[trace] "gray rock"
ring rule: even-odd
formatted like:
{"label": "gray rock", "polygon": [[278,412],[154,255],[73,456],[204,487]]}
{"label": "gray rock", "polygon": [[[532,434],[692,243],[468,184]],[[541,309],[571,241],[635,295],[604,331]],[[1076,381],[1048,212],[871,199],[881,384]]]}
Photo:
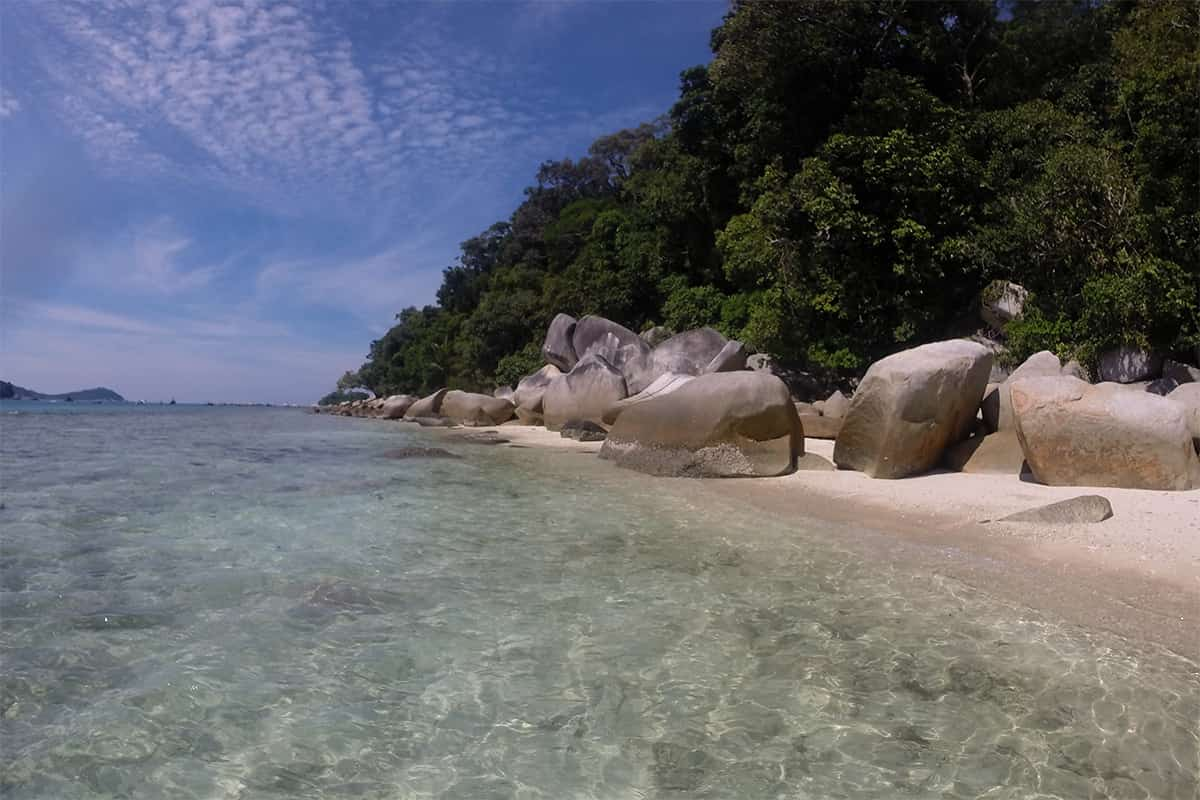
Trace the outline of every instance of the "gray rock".
{"label": "gray rock", "polygon": [[737,371],[745,369],[746,365],[747,353],[743,344],[736,340],[728,340],[722,349],[700,372],[706,374],[718,372]]}
{"label": "gray rock", "polygon": [[447,388],[442,388],[410,405],[404,414],[404,419],[430,418],[439,416],[443,400],[447,392]]}
{"label": "gray rock", "polygon": [[380,412],[381,417],[385,419],[393,420],[402,418],[407,411],[417,400],[416,396],[408,395],[393,395],[386,398]]}
{"label": "gray rock", "polygon": [[1045,377],[1020,380],[1011,387],[1016,432],[1030,468],[1036,480],[1049,485],[1103,486],[1163,490],[1186,490],[1200,483],[1200,466],[1184,409],[1169,399],[1108,384],[1092,385],[1071,377]]}
{"label": "gray rock", "polygon": [[806,452],[799,456],[795,469],[798,471],[836,471],[836,466],[829,460],[815,453]]}
{"label": "gray rock", "polygon": [[701,375],[668,394],[630,406],[617,418],[601,451],[601,457],[615,461],[618,465],[654,474],[695,477],[765,476],[781,474],[793,470],[803,450],[803,434],[786,385],[776,377],[762,372],[741,371]]}
{"label": "gray rock", "polygon": [[553,380],[545,390],[542,412],[546,427],[551,430],[559,430],[569,420],[589,420],[598,424],[602,422],[603,414],[611,405],[628,396],[626,381],[618,369],[599,354],[589,353],[580,360],[570,372]]}
{"label": "gray rock", "polygon": [[1024,306],[1028,299],[1029,293],[1023,286],[1007,281],[995,280],[984,289],[980,297],[980,315],[983,321],[993,329],[1002,330],[1009,322],[1022,316]]}
{"label": "gray rock", "polygon": [[707,327],[682,332],[661,343],[653,349],[651,356],[656,373],[654,377],[667,373],[698,375],[721,353],[728,340],[716,330]]}
{"label": "gray rock", "polygon": [[577,323],[576,319],[566,314],[560,313],[555,316],[548,327],[541,351],[544,359],[550,364],[565,372],[570,370],[577,362],[579,357],[574,345],[574,335]]}
{"label": "gray rock", "polygon": [[835,440],[841,430],[844,418],[830,417],[817,414],[803,413],[799,415],[805,437],[817,439]]}
{"label": "gray rock", "polygon": [[1181,384],[1173,378],[1167,378],[1163,377],[1149,382],[1145,386],[1144,391],[1161,396],[1167,396]]}
{"label": "gray rock", "polygon": [[835,444],[834,461],[840,468],[856,469],[876,478],[900,478],[926,471],[939,463],[947,447],[965,439],[972,428],[991,367],[992,356],[982,345],[964,340],[950,340],[929,344],[897,353],[872,364],[853,397]]}
{"label": "gray rock", "polygon": [[[514,392],[512,400],[517,409],[517,414],[522,420],[536,416],[540,420],[542,413],[542,404],[545,391],[552,381],[563,374],[561,370],[552,364],[544,366],[536,372],[522,378]],[[540,422],[528,424],[540,424]]]}
{"label": "gray rock", "polygon": [[563,438],[567,438],[583,442],[603,441],[607,436],[607,429],[589,420],[570,420],[563,425],[560,434]]}
{"label": "gray rock", "polygon": [[649,344],[652,348],[671,338],[675,333],[669,329],[661,326],[656,326],[644,331],[640,334],[641,338]]}
{"label": "gray rock", "polygon": [[1164,379],[1169,378],[1174,380],[1179,384],[1195,382],[1200,382],[1200,368],[1168,359],[1163,362],[1162,375]]}
{"label": "gray rock", "polygon": [[756,371],[770,371],[775,364],[774,360],[769,354],[763,353],[756,353],[747,357],[747,368]]}
{"label": "gray rock", "polygon": [[512,400],[515,393],[514,387],[506,386],[501,386],[494,389],[492,396],[501,399]]}
{"label": "gray rock", "polygon": [[444,396],[439,412],[445,418],[463,425],[474,426],[488,426],[500,424],[514,417],[515,407],[510,400],[492,397],[488,395],[453,390],[447,392]]}
{"label": "gray rock", "polygon": [[627,328],[604,318],[590,315],[580,319],[576,324],[572,341],[580,362],[588,355],[597,355],[618,371],[626,381],[628,394],[635,394],[650,384],[661,372],[656,370],[652,362],[650,345]]}
{"label": "gray rock", "polygon": [[1161,355],[1137,347],[1125,346],[1108,351],[1100,356],[1099,365],[1099,377],[1101,381],[1111,381],[1121,383],[1129,383],[1156,378],[1160,374],[1163,362]]}
{"label": "gray rock", "polygon": [[385,451],[382,455],[385,458],[401,460],[419,458],[434,458],[457,459],[462,457],[443,449],[434,447],[408,446]]}
{"label": "gray rock", "polygon": [[802,415],[802,416],[806,414],[816,416],[820,416],[820,413],[814,408],[812,403],[799,401],[793,402],[798,414]]}
{"label": "gray rock", "polygon": [[406,416],[404,420],[416,423],[422,427],[453,427],[457,424],[452,421],[439,416],[418,416],[412,417]]}
{"label": "gray rock", "polygon": [[1027,378],[1046,376],[1059,376],[1062,372],[1062,366],[1057,356],[1048,351],[1041,351],[1032,355],[1017,368],[1006,381],[998,385],[994,393],[986,394],[981,405],[982,417],[990,432],[1014,430],[1010,390],[1015,381]]}
{"label": "gray rock", "polygon": [[1186,383],[1176,388],[1166,396],[1167,400],[1182,408],[1191,435],[1196,442],[1197,448],[1200,452],[1200,383]]}
{"label": "gray rock", "polygon": [[618,401],[605,410],[602,416],[602,422],[606,425],[612,425],[624,409],[657,396],[671,393],[694,378],[694,376],[669,373],[661,376],[640,392],[636,394]]}
{"label": "gray rock", "polygon": [[825,400],[816,400],[811,403],[812,410],[816,413],[820,415],[824,415]]}
{"label": "gray rock", "polygon": [[850,400],[841,391],[834,391],[824,402],[821,412],[823,416],[838,419],[844,418],[850,406]]}
{"label": "gray rock", "polygon": [[943,464],[949,470],[968,473],[1019,475],[1025,470],[1025,457],[1019,441],[1014,431],[1009,430],[989,434],[985,436],[974,436],[947,449]]}
{"label": "gray rock", "polygon": [[1016,513],[1003,517],[1000,521],[1013,522],[1053,524],[1081,524],[1102,522],[1114,516],[1109,499],[1099,495],[1082,495],[1076,497]]}

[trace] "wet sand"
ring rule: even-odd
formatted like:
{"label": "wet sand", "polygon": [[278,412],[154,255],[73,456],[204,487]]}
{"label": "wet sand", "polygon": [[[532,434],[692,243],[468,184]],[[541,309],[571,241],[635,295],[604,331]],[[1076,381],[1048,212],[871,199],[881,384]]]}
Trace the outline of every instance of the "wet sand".
{"label": "wet sand", "polygon": [[[993,594],[1056,614],[1073,623],[1161,644],[1189,658],[1200,659],[1200,490],[1173,492],[1077,487],[1048,487],[1013,476],[939,472],[901,480],[876,480],[857,472],[804,470],[777,478],[713,480],[667,479],[686,483],[714,501],[735,502],[776,517],[800,516],[851,525],[865,558],[924,566]],[[1055,526],[997,521],[1006,515],[1082,494],[1100,494],[1110,499],[1115,515],[1103,523]],[[509,441],[505,446],[597,453],[602,443],[579,443],[539,427],[507,425],[492,430]],[[806,452],[831,460],[833,442],[807,438]],[[444,429],[447,437],[485,429]]]}

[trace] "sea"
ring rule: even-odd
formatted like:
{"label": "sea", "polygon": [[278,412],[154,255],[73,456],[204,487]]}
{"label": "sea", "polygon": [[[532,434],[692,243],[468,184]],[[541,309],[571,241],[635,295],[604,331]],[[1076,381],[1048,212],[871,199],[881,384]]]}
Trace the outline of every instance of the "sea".
{"label": "sea", "polygon": [[1168,650],[1073,625],[994,596],[925,567],[872,556],[866,531],[803,517],[770,517],[692,480],[647,478],[578,452],[483,445],[414,426],[275,408],[5,403],[0,406],[0,791],[6,800],[96,798],[460,798],[464,800],[607,798],[1140,798],[1196,800],[1200,698],[1197,664]]}

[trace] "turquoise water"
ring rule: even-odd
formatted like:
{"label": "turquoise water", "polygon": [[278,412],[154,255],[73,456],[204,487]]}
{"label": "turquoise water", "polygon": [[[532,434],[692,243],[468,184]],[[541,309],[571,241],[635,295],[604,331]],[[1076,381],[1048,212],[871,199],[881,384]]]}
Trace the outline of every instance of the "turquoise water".
{"label": "turquoise water", "polygon": [[[1200,694],[1196,664],[1162,650],[1071,627],[936,575],[871,559],[851,528],[768,518],[705,495],[702,483],[625,474],[588,455],[466,444],[397,423],[329,417],[285,409],[97,407],[38,413],[7,403],[0,418],[1,594],[0,794],[7,798],[1064,798],[1195,798]],[[461,458],[396,458],[405,447],[443,447]]]}

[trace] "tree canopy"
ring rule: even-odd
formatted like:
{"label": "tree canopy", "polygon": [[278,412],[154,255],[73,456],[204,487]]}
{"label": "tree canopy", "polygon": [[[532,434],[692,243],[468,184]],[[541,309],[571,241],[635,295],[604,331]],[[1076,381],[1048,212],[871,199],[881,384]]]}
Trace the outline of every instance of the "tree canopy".
{"label": "tree canopy", "polygon": [[1200,347],[1200,5],[1189,0],[1037,2],[1030,0],[763,0],[735,3],[712,36],[713,61],[682,73],[679,99],[663,119],[601,137],[581,159],[543,163],[511,218],[462,243],[458,262],[446,268],[436,305],[402,310],[359,370],[342,377],[340,388],[367,387],[378,395],[510,384],[542,364],[537,348],[554,313],[600,314],[638,331],[659,323],[678,330],[706,324],[792,365],[833,374],[855,374],[886,353],[945,336],[969,314],[981,290],[996,278],[1020,283],[1032,292],[1026,315],[1007,330],[1012,359],[1045,348],[1092,363],[1108,347],[1129,343],[1168,351]]}

